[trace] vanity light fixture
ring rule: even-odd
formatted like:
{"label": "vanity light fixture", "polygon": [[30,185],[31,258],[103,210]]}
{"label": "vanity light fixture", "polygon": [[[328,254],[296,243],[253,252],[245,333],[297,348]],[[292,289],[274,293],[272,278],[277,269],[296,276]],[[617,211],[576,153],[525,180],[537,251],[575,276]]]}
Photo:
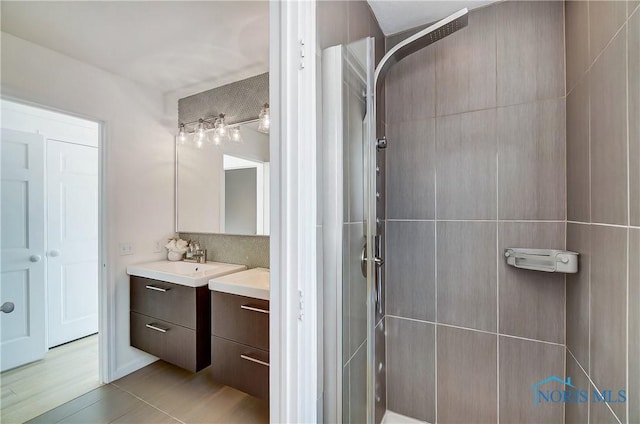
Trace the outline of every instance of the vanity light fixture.
{"label": "vanity light fixture", "polygon": [[255,118],[239,122],[233,122],[232,127],[227,125],[225,114],[221,113],[214,117],[205,118],[201,118],[196,121],[179,124],[179,130],[175,137],[178,144],[185,144],[191,139],[194,145],[198,148],[202,148],[207,143],[219,146],[226,141],[231,141],[237,143],[243,143],[243,139],[239,124],[258,123],[257,130],[268,135],[270,126],[270,115],[269,104],[265,102],[256,120]]}
{"label": "vanity light fixture", "polygon": [[270,111],[269,104],[265,103],[259,115],[259,120],[258,131],[260,131],[264,133],[269,133],[270,125]]}

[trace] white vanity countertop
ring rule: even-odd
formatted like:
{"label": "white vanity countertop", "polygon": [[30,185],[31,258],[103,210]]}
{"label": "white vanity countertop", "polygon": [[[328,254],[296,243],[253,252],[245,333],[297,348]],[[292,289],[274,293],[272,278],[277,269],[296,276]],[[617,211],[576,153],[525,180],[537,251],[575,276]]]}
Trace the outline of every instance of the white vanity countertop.
{"label": "white vanity countertop", "polygon": [[209,281],[209,289],[215,291],[261,299],[265,300],[269,300],[270,281],[270,273],[269,269],[263,268],[254,268],[252,269],[224,276],[214,278]]}
{"label": "white vanity countertop", "polygon": [[159,261],[127,266],[127,274],[137,276],[158,280],[191,287],[199,287],[206,286],[211,278],[230,274],[245,270],[247,266],[233,264],[213,262],[207,262],[203,264],[180,261]]}

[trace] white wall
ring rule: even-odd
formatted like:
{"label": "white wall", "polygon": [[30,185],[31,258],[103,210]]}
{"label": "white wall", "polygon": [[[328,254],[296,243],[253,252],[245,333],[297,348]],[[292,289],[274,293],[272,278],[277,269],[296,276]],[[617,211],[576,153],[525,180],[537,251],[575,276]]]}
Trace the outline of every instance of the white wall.
{"label": "white wall", "polygon": [[[113,298],[115,307],[112,326],[115,342],[107,379],[116,379],[149,363],[153,358],[129,346],[129,285],[125,269],[128,264],[164,258],[164,253],[154,253],[154,242],[173,234],[174,226],[174,158],[173,135],[175,123],[163,116],[163,99],[161,94],[86,64],[2,32],[1,49],[1,83],[2,95],[56,109],[100,121],[105,125],[106,190],[107,291]],[[118,242],[132,242],[135,246],[135,254],[128,256],[118,256]]]}

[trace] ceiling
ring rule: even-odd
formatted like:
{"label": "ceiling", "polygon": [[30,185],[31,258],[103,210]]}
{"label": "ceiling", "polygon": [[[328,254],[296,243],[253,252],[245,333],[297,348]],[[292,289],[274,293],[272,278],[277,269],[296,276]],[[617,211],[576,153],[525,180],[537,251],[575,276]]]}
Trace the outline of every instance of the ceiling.
{"label": "ceiling", "polygon": [[474,9],[494,2],[497,0],[468,0],[464,1],[454,0],[443,0],[439,1],[427,0],[367,0],[376,17],[381,28],[385,35],[389,35],[404,31],[422,25],[440,20],[457,11],[463,8]]}
{"label": "ceiling", "polygon": [[235,75],[252,75],[268,71],[268,31],[269,9],[267,1],[80,1],[59,2],[55,1],[2,1],[1,27],[3,31],[131,80],[157,89],[164,93],[196,86],[206,81],[228,80]]}

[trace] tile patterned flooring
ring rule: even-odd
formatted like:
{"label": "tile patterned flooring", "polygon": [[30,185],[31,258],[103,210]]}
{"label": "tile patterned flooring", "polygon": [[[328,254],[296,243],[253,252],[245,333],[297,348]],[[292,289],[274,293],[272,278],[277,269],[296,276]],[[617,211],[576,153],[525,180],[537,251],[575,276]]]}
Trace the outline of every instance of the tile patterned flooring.
{"label": "tile patterned flooring", "polygon": [[162,361],[158,361],[108,385],[103,386],[33,419],[28,423],[218,423],[269,423],[268,402],[257,399],[235,389],[219,384],[212,380],[207,369],[194,374]]}

